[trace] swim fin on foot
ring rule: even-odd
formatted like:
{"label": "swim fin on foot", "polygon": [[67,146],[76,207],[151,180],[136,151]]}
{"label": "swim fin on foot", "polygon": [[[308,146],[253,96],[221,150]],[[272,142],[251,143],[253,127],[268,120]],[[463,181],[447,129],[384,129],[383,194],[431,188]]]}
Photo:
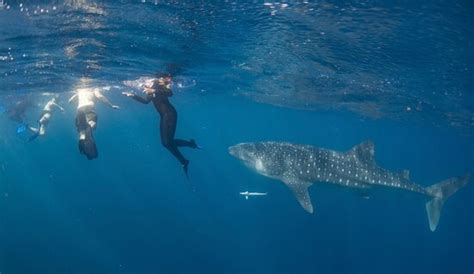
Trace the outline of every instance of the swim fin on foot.
{"label": "swim fin on foot", "polygon": [[202,149],[202,147],[198,145],[197,144],[195,140],[196,139],[191,139],[190,141],[191,145],[190,147],[194,149]]}
{"label": "swim fin on foot", "polygon": [[28,139],[28,142],[30,142],[34,140],[39,136],[39,132],[35,132],[37,133],[33,133]]}
{"label": "swim fin on foot", "polygon": [[186,162],[182,164],[183,170],[185,174],[187,179],[189,179],[188,172],[189,161],[186,161]]}
{"label": "swim fin on foot", "polygon": [[21,125],[17,126],[16,131],[17,134],[20,134],[26,131],[28,126],[25,124],[19,124]]}

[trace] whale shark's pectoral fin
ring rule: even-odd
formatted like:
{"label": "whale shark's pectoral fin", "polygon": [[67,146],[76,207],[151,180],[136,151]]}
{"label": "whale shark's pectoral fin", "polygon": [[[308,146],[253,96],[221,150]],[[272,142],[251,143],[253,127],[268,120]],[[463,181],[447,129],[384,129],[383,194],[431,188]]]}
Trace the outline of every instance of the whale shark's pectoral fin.
{"label": "whale shark's pectoral fin", "polygon": [[375,153],[375,149],[374,145],[372,141],[368,140],[368,141],[363,142],[355,146],[350,150],[348,151],[348,155],[355,158],[364,163],[369,164],[374,164],[375,162],[374,157]]}
{"label": "whale shark's pectoral fin", "polygon": [[312,184],[307,182],[297,180],[296,178],[289,177],[285,177],[284,179],[283,177],[283,182],[291,189],[296,198],[300,204],[307,212],[312,213],[313,213],[313,208],[311,200],[308,192],[308,188]]}

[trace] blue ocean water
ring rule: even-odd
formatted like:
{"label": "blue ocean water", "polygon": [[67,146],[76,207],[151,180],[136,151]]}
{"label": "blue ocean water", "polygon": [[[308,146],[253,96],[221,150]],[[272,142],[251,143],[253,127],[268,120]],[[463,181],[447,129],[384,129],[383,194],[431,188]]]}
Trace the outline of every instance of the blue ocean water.
{"label": "blue ocean water", "polygon": [[[410,170],[411,180],[425,186],[474,171],[473,25],[473,4],[468,1],[297,1],[272,2],[254,1],[94,1],[78,0],[56,1],[5,1],[0,1],[0,273],[434,273],[471,273],[474,269],[474,187],[470,183],[446,202],[437,231],[430,232],[423,197],[400,191],[375,192],[368,200],[351,190],[313,185],[310,189],[315,213],[305,213],[284,183],[258,175],[227,153],[228,147],[241,142],[285,141],[344,151],[365,140],[373,140],[377,164],[392,171]],[[141,106],[120,94],[129,90],[122,82],[164,71],[173,73],[175,81],[171,100],[179,114],[177,138],[195,138],[203,149],[182,151],[191,162],[188,181],[177,161],[160,145],[159,118],[152,106]],[[89,77],[94,86],[105,88],[104,94],[121,108],[117,111],[97,103],[98,125],[95,134],[100,158],[90,161],[78,152],[74,122],[75,106],[67,103],[83,77]],[[27,132],[16,134],[19,123],[8,116],[20,102],[25,106],[24,122],[35,125],[44,104],[55,95],[66,111],[54,113],[45,136],[27,143]],[[267,196],[246,200],[238,192],[247,191],[269,192]]]}

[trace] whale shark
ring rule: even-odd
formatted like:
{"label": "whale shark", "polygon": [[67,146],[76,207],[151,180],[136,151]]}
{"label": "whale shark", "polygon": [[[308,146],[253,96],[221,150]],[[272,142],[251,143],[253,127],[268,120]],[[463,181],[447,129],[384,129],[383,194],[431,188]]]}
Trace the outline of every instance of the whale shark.
{"label": "whale shark", "polygon": [[229,147],[229,154],[240,160],[249,168],[261,175],[281,181],[291,190],[299,203],[307,212],[313,213],[313,206],[307,189],[314,183],[326,183],[359,190],[364,193],[376,188],[397,189],[420,194],[429,199],[425,205],[431,231],[435,231],[439,221],[441,210],[446,200],[458,190],[470,181],[470,174],[445,180],[431,186],[424,187],[409,180],[409,171],[392,172],[377,165],[374,158],[375,150],[373,142],[369,140],[358,144],[348,151],[342,152],[307,145],[303,145],[284,142],[266,142],[242,143]]}

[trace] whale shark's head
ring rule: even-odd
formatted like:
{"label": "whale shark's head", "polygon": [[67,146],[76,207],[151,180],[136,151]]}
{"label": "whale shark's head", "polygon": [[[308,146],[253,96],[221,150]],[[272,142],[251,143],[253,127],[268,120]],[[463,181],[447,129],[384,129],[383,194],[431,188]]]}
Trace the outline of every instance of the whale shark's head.
{"label": "whale shark's head", "polygon": [[262,145],[258,143],[242,143],[229,147],[229,154],[240,160],[249,168],[263,175],[271,176],[268,167],[268,162],[265,158],[265,153],[258,147]]}

